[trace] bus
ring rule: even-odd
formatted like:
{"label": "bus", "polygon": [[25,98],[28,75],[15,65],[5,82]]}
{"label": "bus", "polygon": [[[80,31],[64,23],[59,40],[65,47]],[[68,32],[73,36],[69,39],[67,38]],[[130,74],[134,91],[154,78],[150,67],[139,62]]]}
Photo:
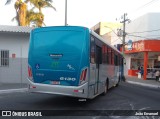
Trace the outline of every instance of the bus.
{"label": "bus", "polygon": [[53,94],[69,96],[83,98],[87,99],[92,99],[98,95],[102,94],[104,95],[107,93],[108,89],[114,86],[118,86],[119,83],[122,77],[123,59],[122,55],[116,48],[112,46],[105,40],[93,31],[85,27],[79,26],[55,26],[51,27],[47,27],[37,28],[31,31],[30,38],[28,60],[28,77],[29,89],[28,87],[29,92]]}

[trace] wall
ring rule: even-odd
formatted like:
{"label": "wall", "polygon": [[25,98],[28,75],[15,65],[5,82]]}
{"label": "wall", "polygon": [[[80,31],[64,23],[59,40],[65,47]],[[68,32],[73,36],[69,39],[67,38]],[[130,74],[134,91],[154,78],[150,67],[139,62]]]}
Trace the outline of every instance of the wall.
{"label": "wall", "polygon": [[129,55],[125,55],[126,63],[124,66],[124,75],[128,75],[128,69],[130,69],[131,63],[131,56]]}
{"label": "wall", "polygon": [[107,33],[101,36],[101,37],[106,40],[110,45],[111,43],[111,37],[110,33]]}
{"label": "wall", "polygon": [[[25,33],[12,33],[0,32],[0,50],[9,50],[9,58],[10,56],[9,63],[9,67],[0,67],[0,83],[26,83],[27,73],[28,68],[27,70],[28,65],[27,63],[28,57],[28,52],[29,38],[29,34]],[[12,54],[16,54],[16,57],[14,58],[12,58]]]}
{"label": "wall", "polygon": [[[132,23],[126,24],[126,32],[129,33],[126,37],[126,43],[129,40],[135,41],[142,40],[156,39],[159,40],[160,38],[159,32],[160,32],[159,22],[160,20],[160,13],[150,13],[146,14],[138,18],[133,21],[130,22]],[[147,31],[149,32],[146,32]]]}

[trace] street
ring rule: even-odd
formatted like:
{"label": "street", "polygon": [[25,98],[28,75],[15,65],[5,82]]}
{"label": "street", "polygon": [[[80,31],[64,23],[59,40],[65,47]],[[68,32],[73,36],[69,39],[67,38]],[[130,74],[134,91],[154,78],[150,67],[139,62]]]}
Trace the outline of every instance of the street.
{"label": "street", "polygon": [[[160,89],[151,88],[145,87],[140,86],[122,82],[121,83],[118,87],[110,89],[107,95],[105,96],[99,96],[92,100],[87,100],[74,98],[70,97],[53,95],[43,94],[31,94],[27,92],[2,94],[0,96],[0,109],[3,110],[160,110],[160,105],[159,100],[160,102],[160,97],[159,92],[160,94]],[[106,117],[107,118],[113,118],[113,116],[120,117],[118,116],[114,115],[109,117]],[[155,119],[160,118],[157,116],[155,116]],[[127,116],[124,118],[134,118],[132,117],[127,117]],[[79,117],[77,118],[82,118],[83,115]],[[105,117],[97,117],[100,118],[105,118]],[[62,117],[56,117],[59,118],[64,118]],[[95,119],[97,118],[95,114]],[[68,118],[70,117],[64,117],[66,118],[64,119]],[[94,117],[89,117],[92,118]],[[136,118],[138,117],[133,117]]]}

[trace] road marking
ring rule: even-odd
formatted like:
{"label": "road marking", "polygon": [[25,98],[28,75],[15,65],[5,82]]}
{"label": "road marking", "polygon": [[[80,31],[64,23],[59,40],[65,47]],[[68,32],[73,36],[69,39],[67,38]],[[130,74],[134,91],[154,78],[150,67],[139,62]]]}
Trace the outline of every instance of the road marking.
{"label": "road marking", "polygon": [[145,107],[138,110],[145,110],[151,107]]}
{"label": "road marking", "polygon": [[135,84],[148,87],[155,88],[160,88],[160,86],[150,84],[146,84],[137,82],[131,81],[125,81],[132,84]]}

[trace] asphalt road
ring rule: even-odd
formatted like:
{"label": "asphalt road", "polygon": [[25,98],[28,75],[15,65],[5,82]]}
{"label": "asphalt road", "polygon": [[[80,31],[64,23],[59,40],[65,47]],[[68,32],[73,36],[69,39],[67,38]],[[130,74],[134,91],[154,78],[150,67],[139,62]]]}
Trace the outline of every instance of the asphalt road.
{"label": "asphalt road", "polygon": [[[0,110],[68,110],[74,113],[74,112],[70,110],[125,110],[160,110],[160,89],[159,89],[144,87],[122,82],[119,86],[114,88],[110,89],[106,96],[99,96],[92,100],[85,100],[74,98],[62,96],[43,94],[32,94],[27,92],[4,94],[0,94]],[[117,116],[113,115],[107,116],[96,115],[90,116],[84,116],[80,114],[82,116],[76,117],[76,119],[80,118],[93,119],[102,119],[107,118],[111,119],[115,118],[138,119],[160,119],[160,117],[156,116]],[[75,119],[75,117],[73,116],[66,116],[62,114],[62,116],[57,116],[55,117],[54,118],[59,119],[68,119],[72,118]],[[54,117],[48,117],[48,118],[52,118]],[[89,113],[91,112],[86,112]]]}

